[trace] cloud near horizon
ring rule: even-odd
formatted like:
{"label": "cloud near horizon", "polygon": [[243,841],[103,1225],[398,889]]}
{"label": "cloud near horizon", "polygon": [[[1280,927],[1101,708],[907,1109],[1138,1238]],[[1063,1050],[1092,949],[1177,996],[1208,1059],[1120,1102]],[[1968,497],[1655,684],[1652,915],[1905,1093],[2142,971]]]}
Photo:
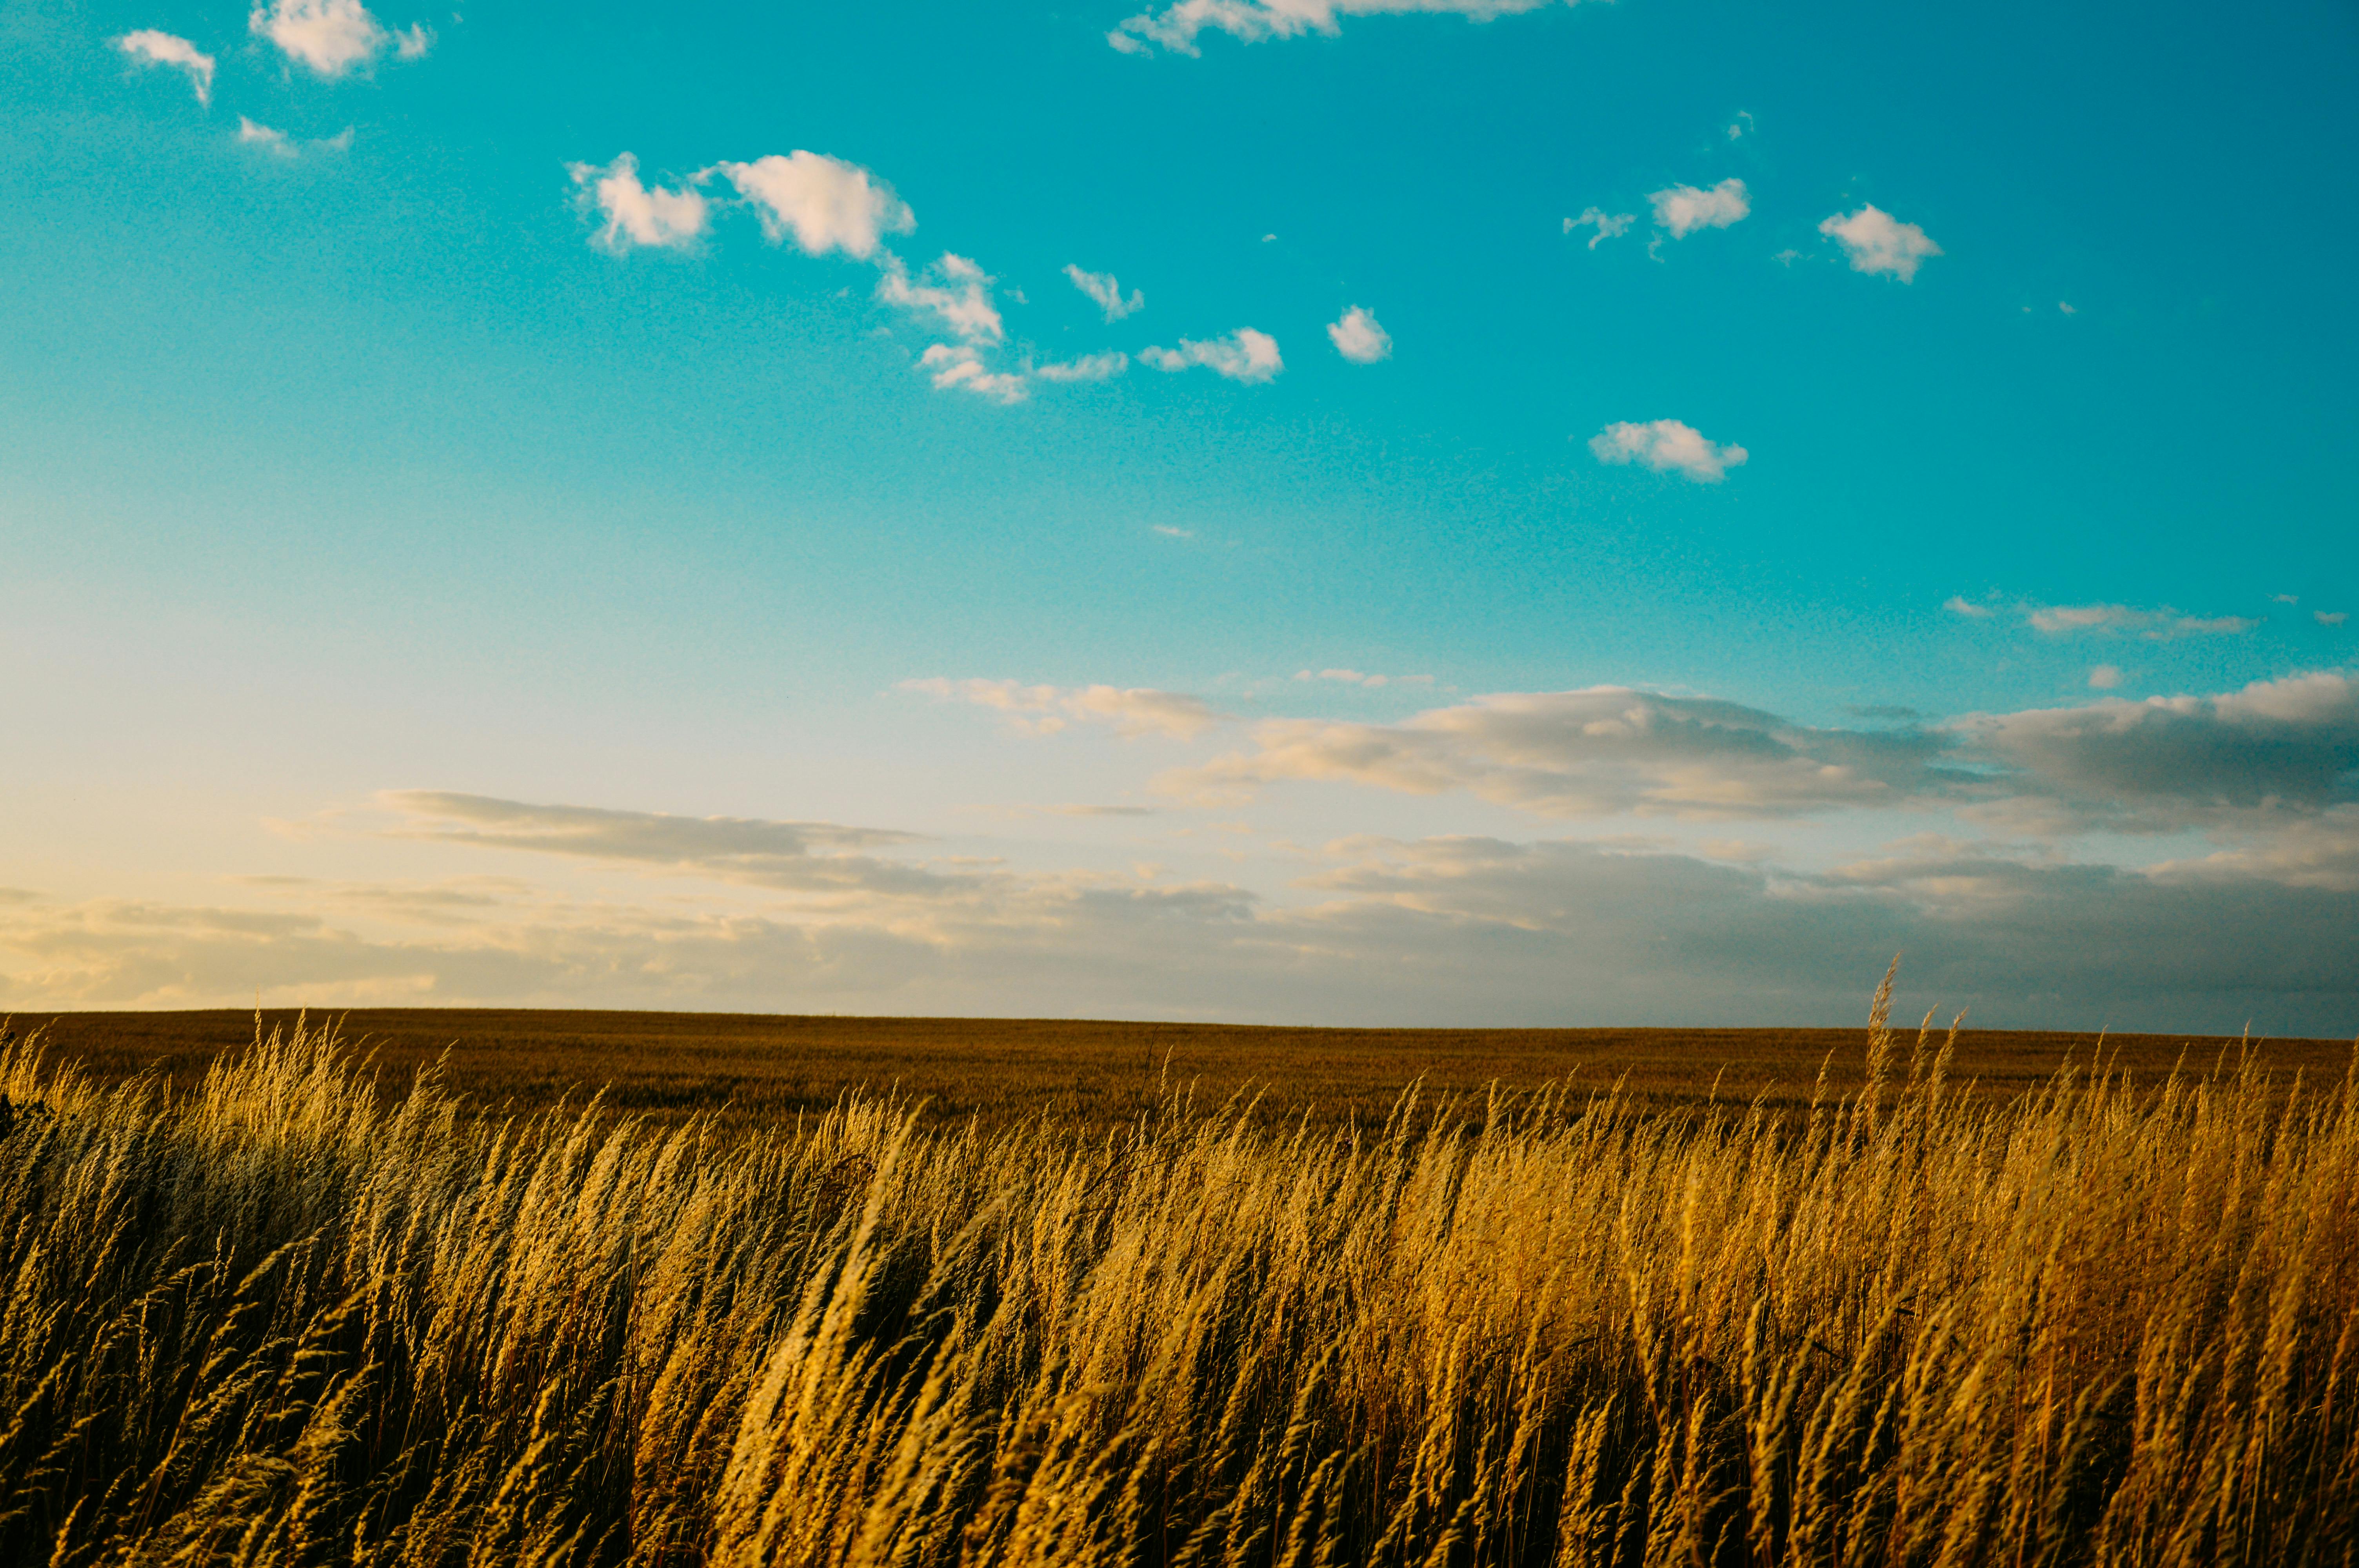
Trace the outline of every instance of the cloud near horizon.
{"label": "cloud near horizon", "polygon": [[2264,1033],[2341,1034],[2359,1010],[2359,899],[2346,886],[2262,875],[2228,862],[2152,871],[2044,862],[1926,835],[1821,874],[1802,876],[1658,849],[1561,839],[1353,836],[1307,852],[1282,900],[1215,881],[1154,886],[1136,875],[951,871],[884,887],[851,875],[813,891],[806,864],[866,858],[805,854],[810,825],[684,818],[584,806],[537,806],[431,792],[387,798],[440,848],[603,860],[675,880],[679,892],[636,905],[484,875],[419,883],[320,882],[275,876],[241,888],[252,907],[115,900],[0,903],[0,1005],[12,1010],[299,1003],[679,1007],[761,1011],[1202,1018],[1383,1024],[1819,1024],[1856,1018],[1890,954],[1905,948],[1904,1006],[1971,1006],[1982,1024],[2234,1031],[2256,1016]]}

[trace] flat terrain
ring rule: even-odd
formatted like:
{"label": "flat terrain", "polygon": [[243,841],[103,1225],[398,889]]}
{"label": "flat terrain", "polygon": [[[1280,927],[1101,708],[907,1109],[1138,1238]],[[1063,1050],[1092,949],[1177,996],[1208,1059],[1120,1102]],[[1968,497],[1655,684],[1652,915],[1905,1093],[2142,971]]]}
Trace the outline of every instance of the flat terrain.
{"label": "flat terrain", "polygon": [[[1824,1062],[1832,1092],[1856,1087],[1864,1066],[1864,1029],[1379,1030],[1046,1020],[962,1020],[538,1010],[367,1009],[333,1015],[345,1040],[376,1063],[384,1087],[399,1092],[416,1071],[441,1058],[445,1085],[492,1110],[534,1108],[604,1087],[610,1106],[668,1120],[701,1108],[765,1122],[823,1109],[853,1088],[924,1099],[932,1116],[1003,1122],[1044,1110],[1098,1123],[1125,1119],[1153,1105],[1165,1076],[1203,1104],[1256,1093],[1266,1116],[1381,1119],[1405,1087],[1420,1077],[1430,1091],[1478,1093],[1493,1083],[1525,1090],[1554,1080],[1593,1090],[1625,1078],[1633,1097],[1667,1107],[1707,1098],[1806,1102]],[[215,1055],[255,1038],[255,1013],[225,1011],[18,1014],[16,1032],[39,1031],[50,1064],[74,1063],[103,1082],[159,1070],[179,1089],[193,1087]],[[2009,1096],[2045,1078],[2068,1058],[2086,1065],[2100,1049],[2093,1034],[1973,1031],[1961,1036],[1951,1076],[1986,1095]],[[2102,1044],[2107,1061],[2149,1082],[2182,1060],[2198,1072],[2235,1053],[2236,1041],[2195,1036],[2109,1035]],[[2260,1061],[2277,1080],[2341,1078],[2354,1059],[2348,1041],[2255,1040]],[[263,1030],[292,1027],[295,1013],[273,1009],[260,1015]]]}

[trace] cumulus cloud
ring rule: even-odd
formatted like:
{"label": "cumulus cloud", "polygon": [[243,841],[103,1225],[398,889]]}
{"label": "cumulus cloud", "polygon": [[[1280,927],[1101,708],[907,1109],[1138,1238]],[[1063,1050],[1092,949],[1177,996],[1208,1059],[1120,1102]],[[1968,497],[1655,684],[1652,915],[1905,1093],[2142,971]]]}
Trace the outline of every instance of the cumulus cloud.
{"label": "cumulus cloud", "polygon": [[392,34],[397,58],[404,61],[412,61],[422,59],[429,52],[437,37],[432,29],[420,23],[405,29],[397,30]]}
{"label": "cumulus cloud", "polygon": [[1420,795],[1464,789],[1484,799],[1553,818],[1595,817],[1626,813],[1698,817],[1781,816],[1843,806],[1892,806],[1944,784],[1934,767],[1947,740],[1915,730],[1868,731],[1811,729],[1747,707],[1714,699],[1663,697],[1616,686],[1562,692],[1486,696],[1389,724],[1275,719],[1255,728],[1252,749],[1165,775],[1158,786],[1180,795],[1223,798],[1283,781],[1337,781]]}
{"label": "cumulus cloud", "polygon": [[1135,288],[1125,297],[1114,275],[1092,273],[1070,263],[1063,270],[1074,287],[1098,305],[1108,323],[1119,320],[1143,308],[1145,304],[1143,292]]}
{"label": "cumulus cloud", "polygon": [[1217,341],[1199,341],[1182,339],[1177,351],[1150,346],[1140,352],[1141,362],[1166,373],[1183,371],[1200,365],[1227,378],[1251,384],[1268,383],[1283,370],[1282,360],[1275,339],[1248,326]]}
{"label": "cumulus cloud", "polygon": [[2104,664],[2094,666],[2088,676],[2088,685],[2093,688],[2108,690],[2116,688],[2122,684],[2123,673],[2117,665]]}
{"label": "cumulus cloud", "polygon": [[1093,355],[1082,356],[1071,361],[1040,364],[1032,373],[1043,380],[1060,383],[1103,381],[1125,373],[1129,362],[1128,355],[1117,350]]}
{"label": "cumulus cloud", "polygon": [[1854,271],[1895,276],[1903,283],[1911,283],[1922,260],[1944,254],[1919,225],[1901,222],[1870,203],[1851,213],[1831,215],[1819,225],[1819,232],[1838,241]]}
{"label": "cumulus cloud", "polygon": [[1724,229],[1750,215],[1749,194],[1743,180],[1730,178],[1707,189],[1682,184],[1653,192],[1648,198],[1653,207],[1655,224],[1677,240],[1704,227]]}
{"label": "cumulus cloud", "polygon": [[2317,623],[2322,626],[2332,627],[2340,626],[2347,621],[2349,615],[2344,611],[2321,611],[2313,612],[2313,617]]}
{"label": "cumulus cloud", "polygon": [[1613,464],[1641,463],[1657,472],[1676,470],[1695,482],[1719,483],[1727,469],[1746,463],[1750,454],[1741,446],[1713,444],[1694,428],[1677,419],[1660,419],[1644,423],[1621,422],[1609,425],[1589,441],[1592,451],[1601,461]]}
{"label": "cumulus cloud", "polygon": [[1392,351],[1392,340],[1372,313],[1361,307],[1353,306],[1338,320],[1328,325],[1326,330],[1339,355],[1355,363],[1368,364],[1390,358]]}
{"label": "cumulus cloud", "polygon": [[1599,208],[1593,206],[1585,209],[1579,217],[1563,219],[1563,231],[1568,236],[1583,226],[1593,226],[1594,232],[1587,242],[1587,248],[1593,251],[1604,241],[1625,234],[1636,222],[1636,214],[1610,214]]}
{"label": "cumulus cloud", "polygon": [[359,0],[272,0],[268,5],[256,5],[249,16],[249,31],[277,47],[286,58],[324,78],[336,79],[370,63],[389,46],[397,49],[402,59],[421,58],[430,44],[431,35],[419,27],[400,37],[388,33]]}
{"label": "cumulus cloud", "polygon": [[790,234],[803,253],[816,257],[836,250],[861,261],[874,256],[885,233],[907,233],[915,228],[914,213],[886,184],[866,168],[830,157],[798,149],[786,156],[769,155],[747,163],[720,162],[699,178],[719,174],[756,211],[766,237],[776,244]]}
{"label": "cumulus cloud", "polygon": [[1553,0],[1180,0],[1159,12],[1150,11],[1131,17],[1106,37],[1112,47],[1127,53],[1148,52],[1154,45],[1191,57],[1199,54],[1198,38],[1207,29],[1224,33],[1245,43],[1296,38],[1310,33],[1335,35],[1341,16],[1421,13],[1454,14],[1479,21],[1537,10]]}
{"label": "cumulus cloud", "polygon": [[2236,616],[2202,617],[2185,614],[2169,606],[2139,608],[2115,603],[2054,605],[2031,603],[2021,607],[2027,624],[2049,635],[2067,635],[2078,633],[2132,633],[2149,641],[2169,641],[2190,636],[2241,635],[2256,629],[2258,621]]}
{"label": "cumulus cloud", "polygon": [[1007,714],[1022,732],[1038,735],[1055,734],[1072,722],[1105,724],[1127,739],[1155,734],[1185,741],[1223,720],[1223,716],[1196,696],[1147,688],[1120,688],[1104,684],[1073,687],[1024,684],[1012,680],[931,678],[903,681],[898,689],[980,706]]}
{"label": "cumulus cloud", "polygon": [[887,254],[876,297],[886,303],[934,315],[944,328],[970,344],[997,344],[1005,339],[1004,321],[989,293],[992,279],[974,261],[947,251],[914,283],[900,260]]}
{"label": "cumulus cloud", "polygon": [[116,47],[135,61],[148,66],[163,66],[181,70],[189,77],[199,103],[209,105],[216,62],[214,58],[200,51],[190,40],[155,29],[141,29],[125,34],[115,40]]}
{"label": "cumulus cloud", "polygon": [[646,187],[638,176],[636,157],[625,151],[606,167],[577,163],[567,166],[584,207],[605,219],[592,243],[618,255],[635,246],[679,249],[692,245],[706,231],[709,214],[708,201],[690,183],[675,189]]}

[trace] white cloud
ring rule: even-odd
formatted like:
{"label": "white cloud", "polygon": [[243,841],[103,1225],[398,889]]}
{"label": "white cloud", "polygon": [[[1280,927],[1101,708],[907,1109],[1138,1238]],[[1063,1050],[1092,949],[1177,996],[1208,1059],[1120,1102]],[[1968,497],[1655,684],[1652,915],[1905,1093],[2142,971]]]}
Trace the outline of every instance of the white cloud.
{"label": "white cloud", "polygon": [[1967,600],[1962,596],[1953,596],[1944,602],[1943,609],[1970,619],[1988,619],[1995,613],[1990,608]]}
{"label": "white cloud", "polygon": [[2104,664],[2094,666],[2088,676],[2088,685],[2093,688],[2106,690],[2117,688],[2122,683],[2123,674],[2118,665]]}
{"label": "white cloud", "polygon": [[1225,378],[1248,383],[1267,383],[1282,371],[1283,365],[1277,344],[1271,336],[1246,326],[1220,340],[1201,341],[1182,339],[1177,351],[1150,346],[1140,352],[1141,362],[1165,373],[1178,372],[1197,366],[1208,367]]}
{"label": "white cloud", "polygon": [[115,40],[117,49],[136,61],[180,70],[189,76],[200,103],[209,105],[216,59],[198,50],[190,40],[155,29],[140,29],[125,34]]}
{"label": "white cloud", "polygon": [[1739,445],[1716,446],[1694,428],[1677,419],[1660,419],[1645,423],[1622,422],[1607,425],[1588,445],[1601,461],[1617,464],[1639,462],[1658,472],[1676,470],[1693,481],[1720,483],[1727,468],[1745,464],[1750,454]]}
{"label": "white cloud", "polygon": [[359,0],[273,0],[268,6],[257,5],[249,15],[249,31],[275,44],[285,56],[325,78],[335,79],[372,61],[393,39]]}
{"label": "white cloud", "polygon": [[1595,231],[1587,243],[1587,248],[1593,251],[1605,240],[1618,237],[1627,232],[1636,221],[1635,213],[1609,214],[1600,208],[1593,206],[1585,209],[1578,218],[1566,218],[1563,222],[1563,231],[1568,236],[1582,226],[1593,226]]}
{"label": "white cloud", "polygon": [[1730,178],[1707,189],[1681,184],[1651,193],[1655,223],[1676,240],[1705,227],[1725,229],[1750,215],[1749,195],[1743,180]]}
{"label": "white cloud", "polygon": [[1114,275],[1088,272],[1069,263],[1063,270],[1074,287],[1097,304],[1108,323],[1122,319],[1145,308],[1143,292],[1135,288],[1125,298]]}
{"label": "white cloud", "polygon": [[1749,112],[1739,110],[1734,120],[1726,126],[1726,134],[1729,140],[1735,141],[1756,132],[1755,116]]}
{"label": "white cloud", "polygon": [[2314,619],[2320,625],[2331,627],[2339,626],[2344,623],[2348,618],[2348,613],[2344,611],[2321,611],[2314,612]]}
{"label": "white cloud", "polygon": [[581,193],[581,199],[606,220],[592,242],[618,255],[635,245],[652,248],[684,248],[694,243],[706,229],[709,212],[707,200],[690,185],[675,189],[645,187],[639,178],[636,156],[625,151],[610,166],[568,165],[568,171]]}
{"label": "white cloud", "polygon": [[1010,715],[1020,731],[1038,735],[1055,734],[1074,721],[1108,724],[1125,739],[1155,734],[1185,741],[1221,721],[1223,716],[1195,696],[1146,688],[1118,688],[1105,684],[1069,688],[1044,685],[1028,686],[1011,680],[932,678],[902,681],[899,689],[987,708]]}
{"label": "white cloud", "polygon": [[1172,525],[1159,524],[1152,525],[1151,531],[1158,535],[1169,537],[1184,539],[1192,539],[1195,535],[1194,531]]}
{"label": "white cloud", "polygon": [[242,145],[253,146],[276,156],[291,158],[297,156],[297,150],[286,132],[260,124],[241,114],[235,140]]}
{"label": "white cloud", "polygon": [[1839,241],[1854,269],[1865,274],[1884,274],[1911,283],[1922,260],[1944,253],[1917,224],[1900,222],[1871,204],[1864,205],[1854,213],[1831,215],[1819,225],[1819,232]]}
{"label": "white cloud", "polygon": [[963,390],[1005,403],[1021,402],[1028,395],[1023,376],[991,370],[982,360],[979,351],[972,343],[930,345],[920,357],[920,366],[930,373],[932,384],[938,388]]}
{"label": "white cloud", "polygon": [[830,157],[798,149],[786,156],[769,155],[747,163],[721,162],[697,178],[719,173],[756,210],[766,236],[776,244],[791,232],[799,249],[815,257],[837,249],[856,259],[867,260],[876,252],[882,233],[907,233],[915,228],[914,213],[884,182],[864,168]]}
{"label": "white cloud", "polygon": [[2260,625],[2257,621],[2237,616],[2204,617],[2187,615],[2169,606],[2147,609],[2114,603],[2095,603],[2081,605],[2023,605],[2026,621],[2037,631],[2055,636],[2078,633],[2134,633],[2148,641],[2170,641],[2190,636],[2246,634]]}
{"label": "white cloud", "polygon": [[1325,330],[1340,356],[1355,363],[1367,364],[1388,359],[1392,351],[1392,340],[1372,313],[1358,306],[1353,306]]}
{"label": "white cloud", "polygon": [[1129,363],[1128,356],[1122,351],[1114,351],[1080,357],[1071,361],[1039,365],[1032,373],[1043,380],[1062,383],[1103,381],[1125,373]]}
{"label": "white cloud", "polygon": [[973,260],[946,251],[928,270],[923,280],[913,284],[899,259],[886,253],[876,297],[891,304],[934,314],[947,330],[970,343],[999,343],[1005,337],[1003,319],[989,297],[992,279]]}
{"label": "white cloud", "polygon": [[397,58],[404,61],[412,61],[422,59],[429,53],[436,39],[436,33],[420,22],[406,29],[396,30],[392,35],[396,49]]}
{"label": "white cloud", "polygon": [[1197,38],[1207,29],[1225,33],[1245,43],[1296,38],[1312,32],[1332,36],[1339,30],[1338,17],[1348,16],[1451,13],[1478,21],[1539,9],[1552,0],[1181,0],[1159,12],[1146,12],[1129,18],[1106,37],[1113,48],[1129,53],[1147,52],[1153,44],[1189,56],[1198,55]]}

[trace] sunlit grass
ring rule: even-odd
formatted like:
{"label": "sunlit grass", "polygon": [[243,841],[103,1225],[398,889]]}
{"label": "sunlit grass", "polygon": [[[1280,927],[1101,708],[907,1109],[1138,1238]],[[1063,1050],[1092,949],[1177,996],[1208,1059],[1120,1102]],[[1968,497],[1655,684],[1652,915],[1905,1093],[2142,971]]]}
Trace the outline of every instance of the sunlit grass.
{"label": "sunlit grass", "polygon": [[19,1041],[0,1056],[14,1119],[0,1144],[0,1562],[38,1563],[2348,1563],[2359,1545],[2359,1103],[2353,1080],[2272,1088],[2251,1060],[2157,1085],[2070,1070],[2035,1093],[1995,1103],[1949,1082],[1940,1035],[1890,1036],[1877,1010],[1864,1091],[1808,1106],[1644,1107],[1605,1087],[1497,1097],[1469,1117],[1408,1097],[1382,1124],[1280,1126],[1174,1095],[1117,1130],[1048,1116],[1007,1126],[922,1126],[908,1105],[860,1098],[781,1131],[636,1122],[592,1103],[505,1121],[473,1116],[432,1082],[385,1096],[327,1033],[272,1033],[176,1098],[155,1080],[101,1089]]}

